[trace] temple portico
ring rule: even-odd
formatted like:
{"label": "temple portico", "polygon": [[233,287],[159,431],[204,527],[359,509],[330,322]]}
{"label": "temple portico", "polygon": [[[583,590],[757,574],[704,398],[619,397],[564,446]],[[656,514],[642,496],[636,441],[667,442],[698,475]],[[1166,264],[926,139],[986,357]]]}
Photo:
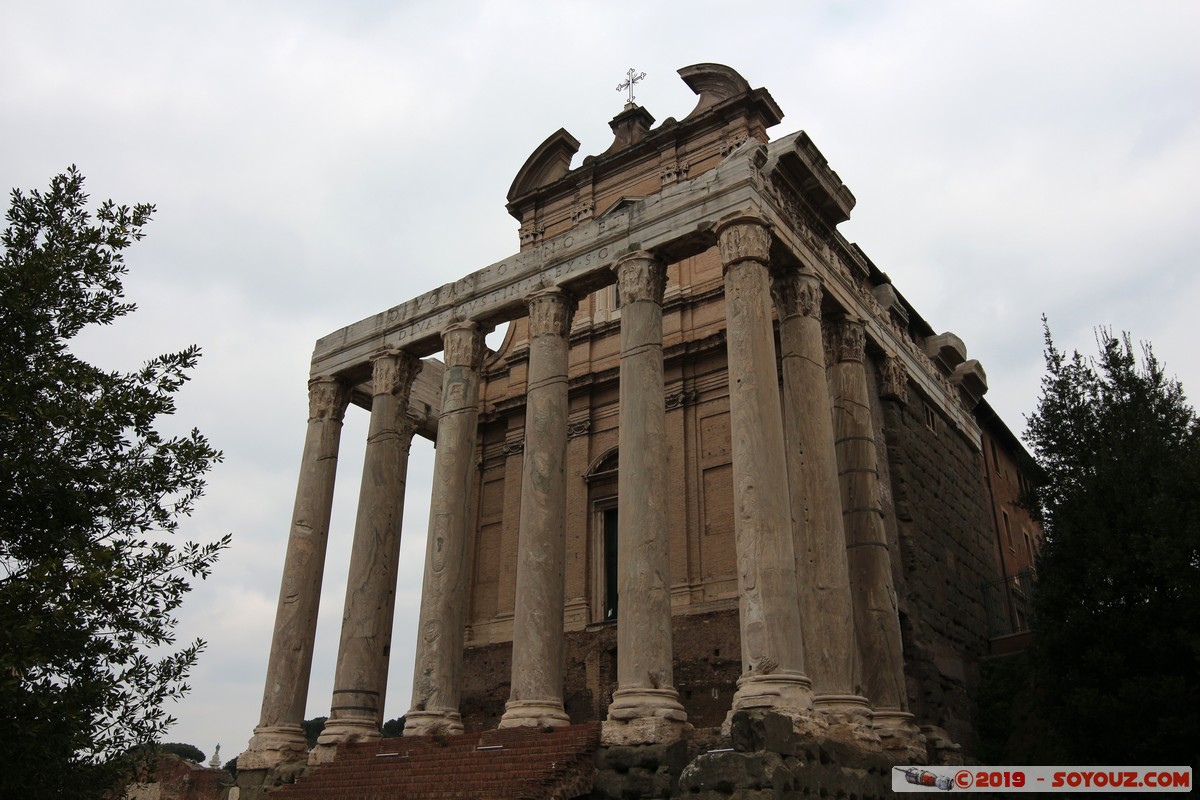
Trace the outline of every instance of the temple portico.
{"label": "temple portico", "polygon": [[[891,510],[878,461],[887,453],[872,419],[871,366],[885,358],[893,393],[910,390],[968,446],[980,436],[950,369],[925,353],[886,277],[837,231],[856,201],[803,131],[769,142],[765,131],[782,117],[770,96],[721,65],[703,64],[679,71],[699,97],[696,109],[657,138],[649,112],[631,104],[613,120],[614,147],[570,169],[579,142],[560,129],[533,152],[508,192],[509,210],[521,223],[520,252],[318,339],[311,362],[309,418],[259,724],[238,766],[245,770],[330,761],[339,744],[380,737],[392,639],[409,446],[416,433],[436,440],[414,676],[404,735],[459,734],[473,726],[546,728],[602,718],[605,745],[663,745],[687,736],[698,720],[741,711],[781,713],[799,733],[922,757],[921,735],[909,707],[896,561],[884,523]],[[303,730],[342,419],[350,404],[370,410],[370,422],[328,722],[311,754]],[[483,334],[504,322],[510,327],[500,351],[488,351]],[[679,641],[681,618],[693,621],[694,641]],[[471,650],[486,657],[486,671],[469,672]],[[696,674],[723,670],[721,684],[702,684]],[[680,647],[702,654],[680,669]],[[570,635],[595,644],[572,651]]]}

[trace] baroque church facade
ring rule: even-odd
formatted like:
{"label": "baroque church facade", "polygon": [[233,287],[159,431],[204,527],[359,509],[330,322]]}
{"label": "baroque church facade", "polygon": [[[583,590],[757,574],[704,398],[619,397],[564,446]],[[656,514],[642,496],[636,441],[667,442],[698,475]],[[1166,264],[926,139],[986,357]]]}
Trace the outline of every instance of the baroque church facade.
{"label": "baroque church facade", "polygon": [[[699,100],[689,115],[660,123],[632,101],[612,122],[613,145],[573,166],[579,143],[561,129],[535,149],[509,188],[507,209],[520,222],[520,250],[510,257],[318,340],[313,356],[308,429],[259,726],[238,763],[241,771],[329,761],[339,744],[379,737],[386,688],[408,448],[414,434],[435,440],[436,455],[413,691],[405,736],[603,721],[602,742],[617,746],[672,742],[702,728],[720,728],[737,710],[764,710],[788,717],[800,735],[833,738],[905,763],[958,759],[975,747],[974,705],[981,661],[990,651],[982,587],[999,576],[997,516],[983,444],[1019,447],[1000,422],[982,400],[987,376],[956,335],[932,329],[860,247],[838,233],[856,201],[805,132],[769,137],[783,114],[769,94],[723,65],[699,64],[678,71]],[[302,732],[342,416],[353,405],[371,417],[329,721],[310,754]],[[482,337],[502,321],[510,324],[500,349],[489,352]]]}

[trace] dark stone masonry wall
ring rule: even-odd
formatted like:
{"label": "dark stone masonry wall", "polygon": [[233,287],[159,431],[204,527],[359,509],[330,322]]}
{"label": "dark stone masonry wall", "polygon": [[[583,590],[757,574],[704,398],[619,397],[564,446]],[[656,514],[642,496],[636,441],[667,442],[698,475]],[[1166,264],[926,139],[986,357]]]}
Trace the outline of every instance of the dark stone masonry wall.
{"label": "dark stone masonry wall", "polygon": [[910,708],[922,726],[939,726],[970,756],[975,750],[975,702],[980,680],[979,662],[987,653],[987,630],[981,587],[997,575],[986,491],[980,472],[978,451],[933,407],[928,408],[923,398],[910,387],[907,403],[882,399],[879,420],[886,451],[887,490],[892,494],[896,516],[888,521],[893,541],[893,568],[899,600]]}
{"label": "dark stone masonry wall", "polygon": [[[681,616],[673,618],[674,673],[675,685],[691,723],[697,728],[720,727],[729,709],[741,668],[738,611],[733,609]],[[605,719],[613,691],[617,688],[616,663],[616,623],[589,626],[588,630],[568,633],[566,639],[566,670],[564,680],[564,706],[573,724]],[[465,653],[464,682],[461,712],[466,730],[488,730],[498,726],[508,696],[511,672],[511,643],[468,648]]]}

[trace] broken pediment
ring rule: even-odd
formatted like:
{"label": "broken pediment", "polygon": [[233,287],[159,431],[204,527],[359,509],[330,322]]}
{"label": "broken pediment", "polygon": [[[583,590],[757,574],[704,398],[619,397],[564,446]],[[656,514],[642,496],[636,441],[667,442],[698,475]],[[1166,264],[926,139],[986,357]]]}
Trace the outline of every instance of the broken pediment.
{"label": "broken pediment", "polygon": [[566,175],[570,170],[570,165],[573,157],[579,150],[580,142],[564,129],[560,128],[537,147],[517,173],[507,195],[507,199],[510,203],[522,196],[539,188],[550,184]]}

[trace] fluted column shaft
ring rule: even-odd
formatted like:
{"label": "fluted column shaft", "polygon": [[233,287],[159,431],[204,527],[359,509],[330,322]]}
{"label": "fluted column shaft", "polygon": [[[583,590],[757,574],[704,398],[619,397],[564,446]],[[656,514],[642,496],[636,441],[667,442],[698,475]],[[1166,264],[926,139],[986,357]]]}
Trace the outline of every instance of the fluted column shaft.
{"label": "fluted column shaft", "polygon": [[349,571],[330,716],[309,762],[322,763],[330,759],[337,743],[380,737],[389,662],[408,457],[415,426],[406,416],[411,385],[421,366],[420,360],[401,351],[389,351],[373,361],[371,414]]}
{"label": "fluted column shaft", "polygon": [[738,564],[743,671],[733,701],[733,709],[765,708],[789,715],[798,723],[812,711],[810,683],[805,674],[780,403],[779,396],[767,265],[771,236],[765,222],[751,216],[725,222],[718,230],[720,251],[725,271],[729,389],[733,467],[735,544]]}
{"label": "fluted column shaft", "polygon": [[241,769],[270,768],[287,761],[303,761],[308,751],[306,737],[302,727],[308,691],[335,482],[342,423],[350,394],[348,385],[334,378],[324,377],[309,381],[309,418],[282,577],[259,725],[239,763]]}
{"label": "fluted column shaft", "polygon": [[779,320],[783,382],[783,407],[793,534],[807,674],[812,681],[815,707],[849,734],[869,723],[869,710],[862,692],[842,515],[831,403],[828,389],[821,321],[821,280],[811,271],[780,271],[773,276],[772,289]]}
{"label": "fluted column shaft", "polygon": [[563,633],[566,487],[565,472],[567,439],[569,330],[576,305],[575,299],[559,288],[541,290],[529,299],[529,363],[519,531],[510,698],[498,727],[541,726],[562,726],[570,723],[563,707],[563,663],[565,642]]}
{"label": "fluted column shaft", "polygon": [[850,317],[831,325],[830,342],[833,357],[829,375],[833,403],[842,506],[855,625],[864,691],[873,709],[875,726],[886,746],[894,745],[887,738],[912,726],[907,707],[900,626],[888,543],[884,526],[877,453],[865,369],[865,333],[862,321]]}
{"label": "fluted column shaft", "polygon": [[442,391],[442,409],[439,417],[424,577],[415,662],[412,705],[405,719],[404,735],[424,735],[438,733],[462,733],[463,727],[459,711],[467,594],[467,538],[471,515],[472,481],[479,409],[480,367],[484,351],[484,332],[473,321],[454,324],[443,332],[445,364]]}
{"label": "fluted column shaft", "polygon": [[618,590],[621,608],[617,619],[617,663],[618,683],[603,731],[605,741],[611,744],[656,743],[679,737],[687,718],[673,683],[669,545],[667,503],[663,490],[668,484],[665,399],[663,365],[662,301],[666,278],[665,266],[648,252],[637,252],[621,258],[614,267],[621,304],[621,348],[619,401],[618,544]]}

